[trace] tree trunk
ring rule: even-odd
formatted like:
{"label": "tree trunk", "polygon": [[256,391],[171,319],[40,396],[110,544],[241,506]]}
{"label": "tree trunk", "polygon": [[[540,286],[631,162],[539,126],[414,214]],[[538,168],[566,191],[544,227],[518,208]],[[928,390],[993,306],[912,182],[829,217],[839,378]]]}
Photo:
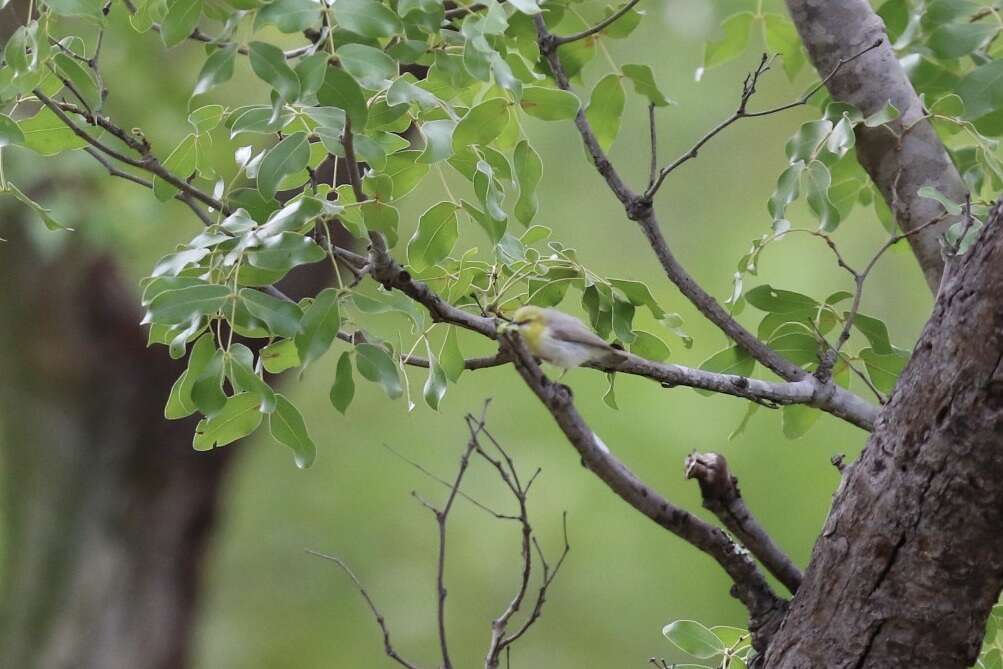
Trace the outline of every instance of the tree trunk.
{"label": "tree trunk", "polygon": [[978,654],[986,620],[1003,587],[1003,326],[1003,236],[998,208],[976,242],[943,288],[914,353],[859,460],[848,469],[790,611],[767,651],[765,666],[774,669],[888,669],[921,667],[951,669],[971,666]]}
{"label": "tree trunk", "polygon": [[0,609],[0,666],[22,669],[175,669],[186,666],[201,563],[217,510],[220,484],[233,451],[198,454],[191,450],[192,421],[166,422],[162,416],[164,400],[184,361],[171,361],[162,348],[147,348],[134,293],[123,289],[111,260],[90,258],[74,250],[46,261],[36,253],[20,225],[5,226],[6,243],[0,243],[0,322],[4,323],[5,345],[0,348],[0,448],[3,456],[2,485],[6,529]]}

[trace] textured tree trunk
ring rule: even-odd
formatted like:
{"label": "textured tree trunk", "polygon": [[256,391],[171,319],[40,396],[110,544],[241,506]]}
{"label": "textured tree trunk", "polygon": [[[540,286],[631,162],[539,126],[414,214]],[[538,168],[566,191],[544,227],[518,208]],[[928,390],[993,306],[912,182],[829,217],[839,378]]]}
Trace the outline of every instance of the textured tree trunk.
{"label": "textured tree trunk", "polygon": [[3,227],[7,243],[0,243],[0,316],[5,340],[0,352],[0,442],[5,533],[0,605],[0,667],[29,669],[177,669],[186,665],[201,562],[216,514],[221,479],[231,459],[231,450],[197,455],[189,445],[194,425],[187,421],[169,423],[162,418],[162,405],[183,361],[171,361],[162,348],[147,349],[134,292],[124,290],[111,262],[72,251],[43,261],[18,225]]}
{"label": "textured tree trunk", "polygon": [[802,583],[766,656],[765,666],[774,669],[887,669],[923,667],[950,669],[970,666],[977,657],[987,617],[1003,586],[1003,309],[1003,228],[998,211],[940,293],[932,316],[860,459],[847,471]]}

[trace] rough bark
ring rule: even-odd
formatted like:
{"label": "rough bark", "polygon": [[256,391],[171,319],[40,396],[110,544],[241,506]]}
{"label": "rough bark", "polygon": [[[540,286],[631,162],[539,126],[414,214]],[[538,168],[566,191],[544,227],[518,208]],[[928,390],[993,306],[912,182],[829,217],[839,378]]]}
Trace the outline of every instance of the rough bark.
{"label": "rough bark", "polygon": [[858,462],[849,468],[785,622],[773,641],[764,664],[771,669],[891,669],[922,666],[951,669],[971,666],[978,653],[986,619],[1003,585],[1003,366],[1003,234],[998,210],[974,247],[943,288],[913,355]]}
{"label": "rough bark", "polygon": [[[933,200],[918,196],[917,190],[931,184],[954,201],[963,202],[967,189],[931,124],[925,120],[922,103],[888,42],[884,24],[866,0],[787,0],[787,7],[816,69],[821,73],[831,73],[838,62],[883,37],[884,41],[878,48],[841,68],[826,85],[833,98],[856,105],[866,116],[879,111],[890,101],[902,114],[886,127],[869,128],[858,126],[856,149],[858,160],[878,187],[903,232],[917,230],[943,214],[943,208]],[[936,292],[943,270],[939,238],[952,221],[946,220],[908,237],[931,291]]]}
{"label": "rough bark", "polygon": [[0,443],[5,530],[0,618],[0,666],[24,669],[175,669],[185,666],[202,558],[213,525],[220,486],[231,451],[197,454],[189,447],[193,426],[190,421],[164,422],[162,405],[183,361],[174,362],[160,349],[147,349],[133,291],[124,290],[111,262],[71,251],[46,260],[36,254],[17,224],[3,228],[8,241],[0,244],[0,320],[4,324],[5,346],[0,347]]}

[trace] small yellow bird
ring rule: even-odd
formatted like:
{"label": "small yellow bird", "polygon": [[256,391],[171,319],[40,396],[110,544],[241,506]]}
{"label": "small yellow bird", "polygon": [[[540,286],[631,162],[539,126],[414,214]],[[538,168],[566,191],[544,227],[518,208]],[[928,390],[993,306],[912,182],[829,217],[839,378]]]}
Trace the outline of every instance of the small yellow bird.
{"label": "small yellow bird", "polygon": [[537,357],[566,370],[591,362],[608,365],[616,365],[627,359],[626,354],[603,340],[578,319],[555,309],[528,305],[518,308],[513,317],[513,322],[518,328],[530,351]]}

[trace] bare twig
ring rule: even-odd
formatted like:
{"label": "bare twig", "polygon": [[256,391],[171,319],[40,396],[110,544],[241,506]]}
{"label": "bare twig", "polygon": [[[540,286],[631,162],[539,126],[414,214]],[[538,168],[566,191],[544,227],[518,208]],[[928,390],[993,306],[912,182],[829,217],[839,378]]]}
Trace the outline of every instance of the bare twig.
{"label": "bare twig", "polygon": [[686,478],[696,478],[700,487],[704,507],[714,513],[721,521],[767,570],[794,595],[802,580],[802,574],[787,554],[774,541],[748,509],[740,493],[737,479],[731,476],[725,457],[716,453],[692,453],[686,460]]}
{"label": "bare twig", "polygon": [[[152,182],[132,174],[119,169],[103,157],[101,153],[93,148],[89,147],[84,149],[87,154],[91,156],[103,166],[111,176],[123,179],[152,190],[153,186]],[[187,205],[196,216],[201,220],[204,225],[208,226],[213,224],[212,220],[206,212],[186,193],[177,193],[174,198]]]}
{"label": "bare twig", "polygon": [[306,553],[334,562],[348,575],[366,602],[376,621],[383,635],[385,653],[398,664],[409,669],[418,669],[418,666],[410,662],[397,653],[391,642],[390,633],[384,618],[365,588],[347,565],[338,557],[313,550],[307,548]]}
{"label": "bare twig", "polygon": [[743,86],[743,90],[738,107],[735,112],[704,135],[688,150],[677,159],[660,170],[658,176],[645,192],[643,198],[650,201],[657,192],[667,176],[689,160],[697,157],[700,149],[712,139],[736,122],[744,118],[754,118],[772,115],[804,105],[836,75],[841,68],[879,46],[884,40],[879,40],[848,58],[840,59],[831,72],[797,100],[775,107],[759,111],[748,111],[747,106],[754,94],[760,77],[769,69],[769,59],[765,53],[755,71],[748,76]]}

